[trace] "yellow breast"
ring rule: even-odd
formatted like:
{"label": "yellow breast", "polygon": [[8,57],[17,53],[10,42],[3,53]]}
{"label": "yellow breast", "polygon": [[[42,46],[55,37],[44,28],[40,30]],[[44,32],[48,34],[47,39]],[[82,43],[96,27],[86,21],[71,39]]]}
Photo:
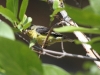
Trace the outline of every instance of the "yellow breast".
{"label": "yellow breast", "polygon": [[[35,38],[36,39],[38,44],[41,45],[42,45],[47,35],[42,35],[33,30],[29,30],[28,29],[27,34],[31,39]],[[49,36],[48,40],[46,44],[50,45],[52,42],[53,44],[54,38],[53,36]]]}

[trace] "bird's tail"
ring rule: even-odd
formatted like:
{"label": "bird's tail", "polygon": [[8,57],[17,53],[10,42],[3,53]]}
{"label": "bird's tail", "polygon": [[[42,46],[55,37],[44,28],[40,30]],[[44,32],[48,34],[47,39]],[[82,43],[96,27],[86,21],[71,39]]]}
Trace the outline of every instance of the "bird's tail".
{"label": "bird's tail", "polygon": [[65,35],[62,36],[62,41],[65,42],[74,42],[74,39],[72,39]]}

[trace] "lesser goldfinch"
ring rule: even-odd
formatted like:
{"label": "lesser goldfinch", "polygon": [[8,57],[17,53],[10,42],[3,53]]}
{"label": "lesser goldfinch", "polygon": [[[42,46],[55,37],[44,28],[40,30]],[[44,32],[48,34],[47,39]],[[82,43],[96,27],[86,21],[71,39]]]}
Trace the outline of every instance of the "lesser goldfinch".
{"label": "lesser goldfinch", "polygon": [[[49,30],[50,29],[44,26],[36,25],[32,25],[32,26],[28,28],[26,34],[30,37],[31,41],[33,39],[35,39],[38,44],[42,46],[43,43],[48,33]],[[46,46],[49,46],[57,42],[66,41],[71,41],[69,42],[74,41],[61,34],[56,32],[52,31],[46,43]]]}

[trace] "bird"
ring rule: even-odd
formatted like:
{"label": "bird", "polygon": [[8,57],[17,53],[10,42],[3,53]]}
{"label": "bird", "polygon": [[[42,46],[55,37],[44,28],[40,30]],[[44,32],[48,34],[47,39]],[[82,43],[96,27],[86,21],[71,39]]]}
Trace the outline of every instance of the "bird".
{"label": "bird", "polygon": [[[35,39],[35,41],[38,45],[42,46],[45,39],[46,39],[48,32],[50,29],[44,26],[38,25],[31,25],[28,29],[27,27],[26,33],[32,41],[30,42],[34,42]],[[50,34],[48,39],[45,45],[46,47],[54,44],[58,42],[64,41],[62,42],[68,41],[69,42],[73,42],[73,40],[62,34],[54,31],[53,30]],[[33,43],[33,45],[34,45],[34,44]]]}

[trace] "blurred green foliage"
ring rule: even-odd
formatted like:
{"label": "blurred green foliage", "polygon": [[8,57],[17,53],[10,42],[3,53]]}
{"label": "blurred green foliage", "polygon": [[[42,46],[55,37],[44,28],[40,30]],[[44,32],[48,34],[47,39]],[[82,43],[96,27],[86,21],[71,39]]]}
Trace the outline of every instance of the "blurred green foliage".
{"label": "blurred green foliage", "polygon": [[[40,60],[36,54],[27,47],[29,46],[27,46],[21,42],[15,39],[14,32],[8,24],[1,20],[0,21],[0,68],[0,75],[70,75],[68,72],[56,66],[47,64],[42,64]],[[74,21],[80,24],[87,26],[91,26],[93,28],[86,28],[78,27],[80,28],[71,27],[66,31],[67,30],[63,27],[59,29],[55,29],[55,31],[62,32],[71,32],[79,30],[80,31],[87,33],[100,34],[99,30],[100,26],[100,9],[98,8],[99,6],[100,0],[88,0],[90,1],[90,5],[83,9],[82,10],[77,8],[72,7],[67,5],[66,4],[65,9],[68,13],[70,17],[71,16]],[[23,0],[19,8],[19,0],[6,0],[6,7],[2,7],[4,6],[0,5],[0,14],[4,17],[11,22],[11,23],[17,30],[21,32],[26,29],[31,25],[32,19],[31,17],[27,17],[27,15],[25,15],[27,9],[28,3],[29,0]],[[85,69],[89,69],[89,72],[86,72],[85,75],[100,75],[99,71],[98,70],[95,66],[92,65],[88,67],[87,65],[91,65],[89,64],[91,63],[84,65]],[[99,37],[97,38],[95,38],[89,42],[92,47],[98,51],[99,53],[100,51],[99,49],[100,43],[95,43],[99,41],[100,41]],[[58,1],[55,1],[54,5],[53,3],[53,8],[55,9],[52,15],[51,14],[52,21],[54,16],[54,15],[58,13],[59,11],[63,10],[58,7]],[[78,72],[77,75],[84,75],[84,73],[82,72]],[[19,9],[19,13],[18,11]]]}

